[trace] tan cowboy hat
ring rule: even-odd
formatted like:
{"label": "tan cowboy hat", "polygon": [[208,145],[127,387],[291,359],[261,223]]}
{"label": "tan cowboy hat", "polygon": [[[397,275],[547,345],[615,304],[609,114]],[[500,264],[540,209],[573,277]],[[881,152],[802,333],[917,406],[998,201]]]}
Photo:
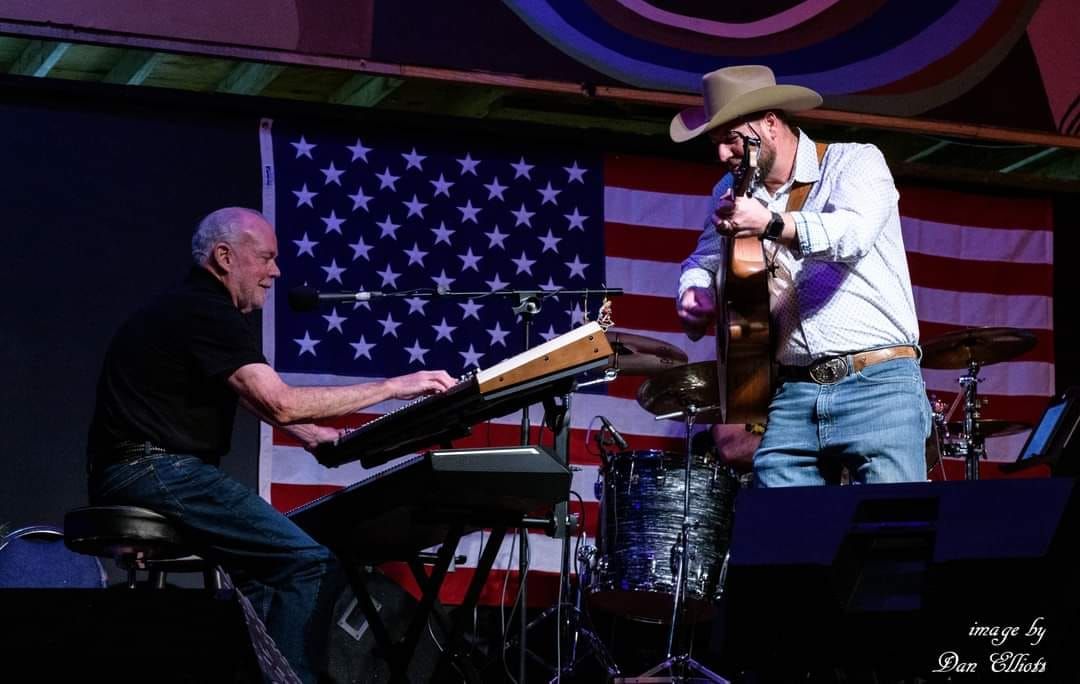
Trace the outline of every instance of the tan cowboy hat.
{"label": "tan cowboy hat", "polygon": [[723,68],[706,74],[703,78],[704,107],[694,107],[684,110],[674,117],[669,128],[670,137],[676,142],[683,142],[747,114],[772,109],[794,112],[815,108],[822,103],[822,97],[814,91],[801,86],[776,84],[774,75],[770,67],[759,65],[747,65]]}

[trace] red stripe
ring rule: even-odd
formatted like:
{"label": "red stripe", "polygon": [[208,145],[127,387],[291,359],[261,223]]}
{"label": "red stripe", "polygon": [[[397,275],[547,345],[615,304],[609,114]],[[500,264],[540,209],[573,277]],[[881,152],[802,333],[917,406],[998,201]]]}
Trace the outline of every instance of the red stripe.
{"label": "red stripe", "polygon": [[[990,461],[984,461],[979,464],[979,479],[1022,479],[1050,477],[1049,467],[1044,464],[1031,467],[1025,470],[1012,473],[1002,472],[1003,463]],[[940,465],[932,468],[929,474],[929,479],[933,481],[957,481],[965,479],[965,459],[953,458],[941,458]]]}
{"label": "red stripe", "polygon": [[[979,400],[985,403],[980,410],[981,419],[993,419],[1020,422],[1034,426],[1042,416],[1051,397],[1020,395],[1016,396],[983,394],[979,393]],[[944,402],[948,408],[956,397],[956,392],[931,391],[930,394]],[[963,410],[961,406],[950,420],[958,420],[961,416]]]}
{"label": "red stripe", "polygon": [[[1036,344],[1031,350],[1019,356],[1008,360],[1013,361],[1021,361],[1054,363],[1054,334],[1052,330],[1035,329],[1030,331],[1036,336]],[[923,345],[946,334],[967,328],[960,326],[949,324],[919,321],[920,340]]]}
{"label": "red stripe", "polygon": [[605,222],[605,256],[666,262],[680,264],[697,246],[700,230],[683,230],[645,227],[612,222]]}
{"label": "red stripe", "polygon": [[1052,268],[1045,264],[1037,264],[996,261],[976,261],[908,252],[907,258],[914,285],[954,291],[990,293],[1004,295],[1035,295],[1053,297],[1053,277]]}
{"label": "red stripe", "polygon": [[705,164],[665,158],[624,155],[610,155],[605,158],[604,167],[604,185],[608,186],[682,195],[701,195],[710,196],[715,183],[724,175],[725,171],[719,164]]}
{"label": "red stripe", "polygon": [[325,485],[317,484],[311,485],[295,484],[271,483],[270,499],[274,507],[280,511],[287,512],[321,497],[343,489],[336,485]]}
{"label": "red stripe", "polygon": [[927,187],[905,186],[900,191],[900,215],[931,221],[956,225],[1014,229],[1051,230],[1053,225],[1053,205],[1046,198],[1000,195],[979,195]]}
{"label": "red stripe", "polygon": [[[510,445],[519,443],[520,435],[520,426],[488,422],[474,426],[473,435],[453,442],[454,448],[472,448]],[[586,429],[574,428],[570,434],[570,460],[573,465],[598,465],[600,461],[595,443],[586,443]],[[635,435],[628,432],[624,435],[633,450],[643,450],[656,449],[668,451],[678,451],[682,449],[682,439],[659,436]],[[294,437],[284,430],[275,427],[273,434],[273,442],[275,446],[301,446]],[[534,444],[541,443],[540,426],[531,425],[530,442]],[[543,444],[550,445],[552,440],[551,432],[545,429],[542,439]],[[301,493],[287,495],[290,502],[303,497]],[[274,487],[299,487],[308,485],[292,485],[275,484]],[[322,492],[311,497],[321,495],[327,492]],[[301,504],[311,499],[307,497]]]}
{"label": "red stripe", "polygon": [[[518,592],[519,574],[517,570],[491,569],[480,595],[478,604],[486,606],[513,605]],[[527,603],[530,608],[541,608],[554,605],[557,601],[558,593],[559,575],[555,573],[533,571],[528,574],[527,595]],[[440,589],[439,598],[444,605],[461,605],[475,572],[475,568],[458,568],[453,572],[447,574]],[[381,565],[380,570],[388,577],[396,582],[416,599],[420,598],[421,592],[407,564],[396,562]],[[509,575],[505,595],[503,591],[503,581]]]}
{"label": "red stripe", "polygon": [[630,294],[625,294],[614,300],[613,313],[617,328],[672,333],[682,333],[683,329],[677,317],[675,296],[678,284],[672,282],[671,297]]}

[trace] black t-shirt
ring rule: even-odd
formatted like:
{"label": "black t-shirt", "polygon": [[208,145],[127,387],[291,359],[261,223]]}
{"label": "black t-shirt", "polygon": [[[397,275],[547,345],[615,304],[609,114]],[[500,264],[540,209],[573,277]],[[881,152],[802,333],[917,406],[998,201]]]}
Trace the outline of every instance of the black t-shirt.
{"label": "black t-shirt", "polygon": [[180,286],[156,299],[122,325],[107,351],[97,389],[97,401],[89,433],[88,450],[98,465],[117,459],[112,447],[121,442],[150,442],[175,453],[195,454],[214,464],[229,449],[238,396],[227,386],[227,378],[237,369],[249,363],[267,363],[259,348],[254,318],[238,311],[224,286],[204,269],[195,267]]}

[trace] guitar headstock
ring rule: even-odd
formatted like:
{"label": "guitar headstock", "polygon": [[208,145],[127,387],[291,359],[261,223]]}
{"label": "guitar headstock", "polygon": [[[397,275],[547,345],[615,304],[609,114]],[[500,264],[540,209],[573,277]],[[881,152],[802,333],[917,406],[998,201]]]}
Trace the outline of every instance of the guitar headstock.
{"label": "guitar headstock", "polygon": [[758,172],[758,155],[761,143],[760,138],[735,132],[741,139],[743,143],[743,154],[739,168],[733,172],[734,177],[733,192],[734,196],[751,196]]}

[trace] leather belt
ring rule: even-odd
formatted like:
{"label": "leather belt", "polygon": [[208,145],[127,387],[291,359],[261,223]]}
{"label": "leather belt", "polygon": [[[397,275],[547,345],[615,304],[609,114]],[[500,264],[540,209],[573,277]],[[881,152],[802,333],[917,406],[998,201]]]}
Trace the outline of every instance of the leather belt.
{"label": "leather belt", "polygon": [[814,382],[818,384],[833,384],[845,378],[853,372],[859,372],[872,365],[899,358],[917,358],[918,354],[914,346],[900,345],[822,359],[808,366],[780,366],[778,375],[781,381],[790,380]]}
{"label": "leather belt", "polygon": [[108,453],[122,458],[117,459],[117,462],[121,462],[139,457],[160,454],[171,453],[166,449],[155,445],[148,441],[141,442],[127,441],[123,441],[113,445],[107,452]]}

